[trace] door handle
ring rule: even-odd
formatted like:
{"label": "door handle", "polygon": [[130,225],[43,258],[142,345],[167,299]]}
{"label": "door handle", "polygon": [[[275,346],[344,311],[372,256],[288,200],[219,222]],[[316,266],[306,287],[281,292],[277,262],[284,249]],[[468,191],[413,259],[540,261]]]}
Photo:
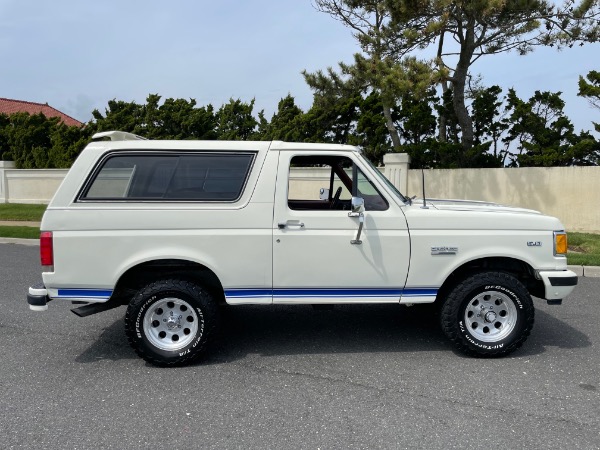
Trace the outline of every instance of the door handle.
{"label": "door handle", "polygon": [[304,223],[299,221],[289,221],[285,222],[279,222],[278,224],[278,228],[281,229],[285,229],[286,227],[290,228],[293,227],[304,228]]}

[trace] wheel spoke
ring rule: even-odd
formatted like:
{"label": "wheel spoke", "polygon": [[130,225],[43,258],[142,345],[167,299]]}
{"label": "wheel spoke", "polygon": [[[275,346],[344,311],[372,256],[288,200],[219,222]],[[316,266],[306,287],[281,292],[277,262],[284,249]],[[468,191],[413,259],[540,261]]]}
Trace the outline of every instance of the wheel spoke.
{"label": "wheel spoke", "polygon": [[470,333],[477,339],[484,342],[496,342],[500,341],[510,334],[516,325],[517,311],[515,306],[508,296],[503,293],[491,291],[487,291],[479,294],[469,301],[465,310],[464,317],[465,322]]}
{"label": "wheel spoke", "polygon": [[198,319],[198,315],[188,302],[182,299],[169,297],[160,300],[155,303],[152,308],[148,309],[145,314],[143,320],[145,336],[152,345],[162,350],[175,351],[182,349],[191,343],[197,336],[201,323]]}

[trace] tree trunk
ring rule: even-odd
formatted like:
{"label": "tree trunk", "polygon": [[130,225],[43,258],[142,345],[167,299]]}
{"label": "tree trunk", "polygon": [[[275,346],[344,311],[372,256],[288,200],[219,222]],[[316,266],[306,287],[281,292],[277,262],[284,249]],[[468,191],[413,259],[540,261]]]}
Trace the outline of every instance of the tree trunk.
{"label": "tree trunk", "polygon": [[[439,118],[438,139],[441,142],[447,142],[447,137],[446,118],[443,114],[439,114]],[[439,40],[437,57],[438,59],[438,64],[440,72],[444,71],[444,66],[442,58],[444,41],[444,33],[442,30]],[[442,89],[442,97],[449,88],[448,81],[449,80],[445,79],[440,82]]]}
{"label": "tree trunk", "polygon": [[[439,119],[438,140],[441,142],[447,142],[447,131],[446,116],[440,112]],[[450,89],[448,81],[444,81],[441,83],[442,89],[442,103],[443,101],[443,97],[446,91]]]}
{"label": "tree trunk", "polygon": [[391,113],[391,107],[384,102],[382,106],[383,106],[383,111],[386,122],[386,126],[390,135],[393,145],[394,151],[399,152],[401,151],[401,143],[397,129],[393,121]]}
{"label": "tree trunk", "polygon": [[468,75],[468,71],[475,48],[474,37],[474,24],[470,21],[467,27],[465,38],[461,46],[460,56],[452,78],[453,90],[453,107],[462,133],[462,137],[461,141],[464,151],[470,150],[473,146],[474,140],[473,123],[465,103],[465,96],[466,80]]}

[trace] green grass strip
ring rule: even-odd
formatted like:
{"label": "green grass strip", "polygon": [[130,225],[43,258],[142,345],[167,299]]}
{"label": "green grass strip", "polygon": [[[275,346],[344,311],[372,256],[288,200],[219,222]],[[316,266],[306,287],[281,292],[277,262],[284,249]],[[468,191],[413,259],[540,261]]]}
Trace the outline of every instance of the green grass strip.
{"label": "green grass strip", "polygon": [[40,230],[36,227],[18,226],[0,226],[0,237],[18,238],[29,239],[39,239],[40,234]]}
{"label": "green grass strip", "polygon": [[600,266],[600,234],[583,233],[575,232],[568,232],[568,242],[569,250],[567,256],[568,264],[577,265],[596,266]]}
{"label": "green grass strip", "polygon": [[33,204],[18,204],[8,203],[6,204],[0,204],[0,221],[33,221],[40,222],[43,214],[47,207],[47,205]]}

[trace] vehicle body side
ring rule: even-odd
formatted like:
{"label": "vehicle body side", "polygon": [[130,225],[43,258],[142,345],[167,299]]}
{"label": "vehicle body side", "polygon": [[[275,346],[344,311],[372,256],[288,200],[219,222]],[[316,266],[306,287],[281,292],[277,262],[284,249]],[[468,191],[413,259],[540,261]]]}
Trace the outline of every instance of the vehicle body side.
{"label": "vehicle body side", "polygon": [[[434,301],[447,281],[465,268],[485,267],[490,264],[497,269],[517,273],[535,295],[546,295],[539,271],[566,271],[566,257],[552,255],[553,231],[563,229],[559,220],[538,214],[499,210],[445,209],[405,203],[360,159],[358,149],[346,146],[313,144],[200,142],[196,141],[125,141],[112,143],[98,142],[90,144],[77,160],[46,212],[40,229],[54,232],[54,270],[42,274],[50,298],[102,303],[113,297],[125,274],[130,274],[138,267],[156,267],[158,271],[185,265],[189,273],[204,271],[213,275],[223,290],[223,299],[232,304],[386,302],[425,303]],[[144,151],[173,152],[241,151],[254,152],[255,156],[242,196],[234,202],[95,202],[77,201],[77,196],[94,166],[108,153]],[[292,211],[287,207],[289,155],[322,153],[347,156],[364,172],[389,203],[387,211],[365,211],[362,245],[352,245],[359,223],[345,211]],[[280,220],[307,222],[302,229],[280,228]],[[433,248],[452,248],[450,253],[434,254]],[[134,279],[128,280],[126,288],[134,288]],[[529,247],[528,242],[540,243]]]}

